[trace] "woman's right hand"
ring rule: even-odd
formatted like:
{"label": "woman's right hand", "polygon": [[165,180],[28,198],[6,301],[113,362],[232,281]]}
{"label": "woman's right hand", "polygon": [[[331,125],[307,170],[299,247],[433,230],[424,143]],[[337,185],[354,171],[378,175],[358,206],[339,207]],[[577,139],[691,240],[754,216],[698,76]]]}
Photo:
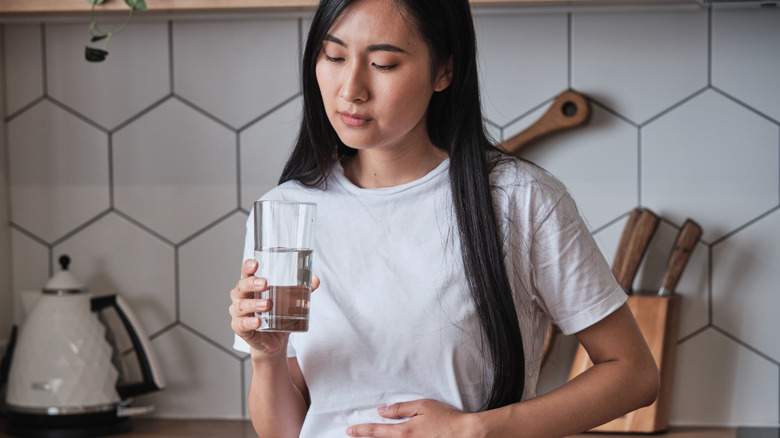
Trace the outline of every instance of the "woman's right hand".
{"label": "woman's right hand", "polygon": [[246,342],[256,353],[269,357],[277,356],[281,352],[286,358],[286,342],[290,334],[286,332],[274,332],[256,331],[260,326],[260,319],[254,314],[269,310],[271,305],[270,300],[255,298],[256,294],[269,288],[265,279],[255,276],[258,266],[257,260],[249,259],[243,263],[241,271],[241,278],[236,285],[230,292],[231,304],[229,308],[229,312],[232,318],[231,325],[232,330]]}

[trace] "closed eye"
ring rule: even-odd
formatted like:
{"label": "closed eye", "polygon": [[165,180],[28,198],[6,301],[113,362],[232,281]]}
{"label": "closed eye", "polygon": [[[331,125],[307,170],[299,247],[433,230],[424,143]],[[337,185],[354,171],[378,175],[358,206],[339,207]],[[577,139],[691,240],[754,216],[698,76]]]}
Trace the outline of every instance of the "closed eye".
{"label": "closed eye", "polygon": [[387,71],[391,70],[397,66],[395,65],[381,65],[374,63],[372,63],[372,66],[378,70],[383,71]]}
{"label": "closed eye", "polygon": [[344,58],[339,58],[331,57],[327,55],[325,55],[326,60],[330,62],[334,62],[336,63],[344,61]]}

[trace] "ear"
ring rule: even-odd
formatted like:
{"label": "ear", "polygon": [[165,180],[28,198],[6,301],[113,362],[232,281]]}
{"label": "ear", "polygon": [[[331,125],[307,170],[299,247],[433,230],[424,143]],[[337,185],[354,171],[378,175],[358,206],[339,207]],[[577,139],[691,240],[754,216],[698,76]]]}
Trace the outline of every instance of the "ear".
{"label": "ear", "polygon": [[438,92],[442,91],[449,87],[452,81],[453,71],[453,61],[451,56],[445,64],[440,67],[436,77],[436,80],[434,84],[434,90]]}

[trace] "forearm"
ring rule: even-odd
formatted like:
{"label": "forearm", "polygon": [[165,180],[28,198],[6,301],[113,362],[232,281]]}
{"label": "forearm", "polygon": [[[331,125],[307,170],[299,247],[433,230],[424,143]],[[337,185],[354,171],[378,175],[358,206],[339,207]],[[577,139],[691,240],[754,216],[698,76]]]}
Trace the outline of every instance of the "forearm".
{"label": "forearm", "polygon": [[268,438],[298,437],[308,408],[306,400],[292,380],[286,358],[270,360],[256,357],[252,356],[253,369],[248,400],[248,406],[251,420],[259,438]]}
{"label": "forearm", "polygon": [[657,389],[657,376],[654,369],[640,370],[631,370],[623,364],[611,361],[598,364],[563,386],[549,393],[527,401],[484,412],[478,414],[486,437],[516,437],[553,438],[564,437],[582,432],[611,420],[650,403],[654,400]]}

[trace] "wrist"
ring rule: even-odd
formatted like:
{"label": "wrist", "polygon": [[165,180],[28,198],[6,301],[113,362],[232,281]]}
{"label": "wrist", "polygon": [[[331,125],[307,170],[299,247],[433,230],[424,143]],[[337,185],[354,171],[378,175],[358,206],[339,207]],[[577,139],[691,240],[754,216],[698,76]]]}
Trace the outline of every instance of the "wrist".
{"label": "wrist", "polygon": [[486,418],[485,412],[479,412],[475,413],[465,415],[466,420],[465,429],[467,432],[466,436],[477,438],[486,438],[490,436],[488,425]]}

